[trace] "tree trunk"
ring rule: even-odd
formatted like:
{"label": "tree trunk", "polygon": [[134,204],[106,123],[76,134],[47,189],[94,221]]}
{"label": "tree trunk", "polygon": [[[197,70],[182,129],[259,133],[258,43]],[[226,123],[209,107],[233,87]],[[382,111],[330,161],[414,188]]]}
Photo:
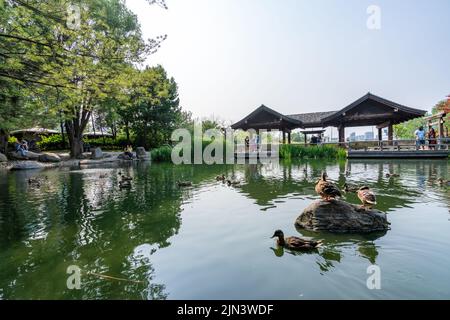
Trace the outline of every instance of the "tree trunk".
{"label": "tree trunk", "polygon": [[130,138],[130,134],[128,120],[125,124],[125,128],[127,141],[127,144],[131,144]]}
{"label": "tree trunk", "polygon": [[5,131],[1,129],[0,130],[0,152],[6,154],[7,152],[9,136],[9,134]]}
{"label": "tree trunk", "polygon": [[61,121],[60,126],[62,141],[61,145],[62,149],[65,149],[66,147],[65,139],[64,128],[64,123],[65,122]]}
{"label": "tree trunk", "polygon": [[82,140],[83,136],[83,132],[87,125],[91,115],[90,111],[84,110],[80,112],[76,112],[72,120],[66,120],[65,123],[66,131],[69,139],[70,149],[70,154],[72,158],[82,158],[83,150],[83,142]]}

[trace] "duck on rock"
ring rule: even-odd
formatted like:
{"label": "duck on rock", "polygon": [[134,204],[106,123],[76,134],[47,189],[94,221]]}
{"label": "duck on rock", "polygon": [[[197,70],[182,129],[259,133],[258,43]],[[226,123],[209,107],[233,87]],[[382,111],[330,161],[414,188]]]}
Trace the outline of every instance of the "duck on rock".
{"label": "duck on rock", "polygon": [[301,251],[313,250],[321,246],[322,242],[321,240],[312,240],[304,238],[297,237],[291,236],[293,237],[284,237],[284,233],[280,230],[276,230],[274,234],[271,238],[277,238],[277,244],[287,249]]}
{"label": "duck on rock", "polygon": [[324,172],[322,172],[321,178],[317,183],[315,187],[315,191],[326,201],[330,201],[335,199],[337,197],[342,197],[341,191],[339,189],[335,184],[330,181],[327,180],[327,174]]}
{"label": "duck on rock", "polygon": [[371,208],[377,204],[376,199],[375,193],[368,187],[366,186],[364,186],[360,188],[357,193],[358,197],[361,201],[363,205],[363,207],[366,207]]}

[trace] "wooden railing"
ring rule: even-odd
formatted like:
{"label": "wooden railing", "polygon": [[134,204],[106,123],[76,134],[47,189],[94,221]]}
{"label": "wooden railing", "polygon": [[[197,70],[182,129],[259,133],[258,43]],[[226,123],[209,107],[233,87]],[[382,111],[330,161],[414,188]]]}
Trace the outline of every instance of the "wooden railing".
{"label": "wooden railing", "polygon": [[[372,150],[377,151],[389,150],[390,151],[421,150],[436,151],[449,150],[450,138],[438,138],[432,140],[426,139],[425,144],[421,144],[416,140],[386,140],[380,141],[376,140],[368,141],[361,141],[347,142],[346,145],[349,150],[364,150],[368,151]],[[435,142],[434,144],[429,141]]]}

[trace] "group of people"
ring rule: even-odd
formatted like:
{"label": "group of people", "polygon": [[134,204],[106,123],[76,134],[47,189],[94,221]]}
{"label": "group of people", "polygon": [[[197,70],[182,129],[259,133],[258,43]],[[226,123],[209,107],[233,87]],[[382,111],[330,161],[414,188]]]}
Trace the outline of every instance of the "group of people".
{"label": "group of people", "polygon": [[260,142],[260,137],[258,134],[250,139],[249,136],[246,136],[245,141],[245,148],[250,152],[254,152],[258,150],[259,150]]}
{"label": "group of people", "polygon": [[428,147],[431,151],[432,150],[436,149],[437,140],[436,139],[436,132],[432,126],[429,130],[428,133],[426,133],[423,126],[420,126],[415,132],[416,141],[416,145],[417,149],[420,149],[425,150],[426,139],[428,139]]}

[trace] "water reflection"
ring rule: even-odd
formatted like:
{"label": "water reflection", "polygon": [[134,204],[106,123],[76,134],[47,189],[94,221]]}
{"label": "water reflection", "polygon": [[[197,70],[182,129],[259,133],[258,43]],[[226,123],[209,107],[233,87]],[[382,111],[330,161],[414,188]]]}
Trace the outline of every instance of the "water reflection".
{"label": "water reflection", "polygon": [[[266,233],[280,227],[294,229],[293,221],[303,208],[318,197],[313,186],[324,169],[337,184],[368,185],[376,192],[379,204],[377,208],[390,214],[404,209],[405,217],[396,227],[396,231],[406,226],[414,230],[421,224],[408,224],[410,219],[422,219],[420,205],[429,205],[436,210],[444,208],[449,212],[450,198],[449,188],[439,183],[440,179],[449,180],[448,161],[375,161],[350,161],[334,162],[314,160],[252,165],[176,166],[169,164],[144,164],[102,168],[74,168],[63,170],[12,172],[0,171],[0,298],[81,299],[164,299],[174,297],[194,297],[181,295],[188,290],[195,291],[189,279],[199,279],[195,286],[200,298],[209,298],[210,288],[204,278],[211,274],[215,287],[225,289],[233,286],[251,294],[254,283],[245,284],[252,274],[241,275],[249,263],[247,258],[260,262],[260,268],[251,272],[262,278],[268,278],[270,271],[269,265],[276,260],[292,264],[291,257],[300,261],[313,261],[309,276],[334,274],[337,268],[345,266],[347,275],[353,272],[352,266],[347,266],[346,261],[357,258],[368,264],[379,264],[388,246],[382,242],[387,237],[386,233],[359,235],[339,235],[296,230],[300,235],[324,239],[324,246],[312,252],[293,252],[264,243]],[[66,288],[67,266],[77,264],[83,271],[82,290],[70,290]],[[416,245],[417,250],[424,254],[419,244],[409,239],[410,230],[398,235],[394,232],[396,243],[402,244],[401,250]],[[431,234],[420,235],[430,244],[436,236],[436,252],[448,245],[445,233],[433,234],[435,227]],[[242,182],[240,186],[229,187],[214,178],[222,174]],[[118,183],[121,172],[133,178],[131,189],[120,189]],[[232,275],[236,282],[219,280],[232,269],[231,265],[239,269]],[[189,188],[178,188],[177,180],[192,180],[193,186]],[[38,187],[28,183],[28,178],[40,178],[44,182]],[[355,194],[347,193],[344,197],[349,202],[360,203]],[[97,277],[94,273],[122,279],[125,281]],[[399,177],[386,177],[386,173],[396,173]],[[313,292],[316,285],[311,283],[310,288]],[[267,292],[274,292],[275,288],[267,288]]]}

